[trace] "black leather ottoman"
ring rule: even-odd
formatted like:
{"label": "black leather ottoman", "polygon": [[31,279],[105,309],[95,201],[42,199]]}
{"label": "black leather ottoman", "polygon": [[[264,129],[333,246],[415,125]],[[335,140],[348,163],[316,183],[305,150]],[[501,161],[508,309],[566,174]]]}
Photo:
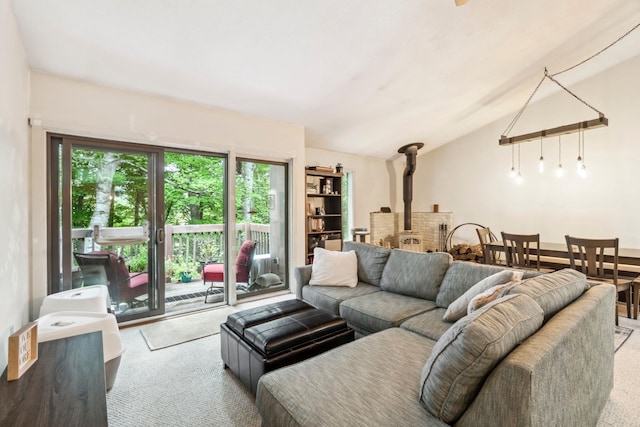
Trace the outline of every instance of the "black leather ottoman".
{"label": "black leather ottoman", "polygon": [[242,311],[229,315],[226,323],[221,324],[221,353],[225,368],[229,367],[251,391],[255,396],[259,377],[272,370],[298,362],[354,340],[354,331],[347,327],[345,320],[324,310],[317,309],[299,300],[288,300],[261,307]]}

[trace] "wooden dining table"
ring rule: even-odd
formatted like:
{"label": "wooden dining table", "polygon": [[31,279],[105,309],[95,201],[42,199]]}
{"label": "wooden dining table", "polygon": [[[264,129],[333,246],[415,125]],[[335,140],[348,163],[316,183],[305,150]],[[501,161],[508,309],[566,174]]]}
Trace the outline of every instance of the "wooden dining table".
{"label": "wooden dining table", "polygon": [[[530,254],[536,256],[540,256],[541,265],[552,268],[556,265],[560,269],[569,266],[569,252],[566,243],[541,242],[538,248],[532,246],[530,250]],[[618,253],[618,257],[619,271],[640,273],[640,249],[624,248],[619,248]],[[504,246],[502,241],[496,241],[488,244],[489,249],[496,251],[504,252]],[[605,262],[609,263],[613,262],[613,252],[605,250]],[[577,259],[579,256],[578,252],[574,252]]]}
{"label": "wooden dining table", "polygon": [[[534,247],[535,245],[530,248],[530,255],[536,256],[540,256],[540,266],[548,269],[559,270],[570,267],[569,255],[569,251],[566,243],[541,242],[538,248]],[[640,275],[640,249],[624,248],[618,248],[618,269],[619,277],[624,278],[638,278]],[[633,318],[637,320],[638,314],[638,307],[640,304],[640,295],[632,295],[633,311]],[[499,252],[504,252],[504,246],[502,241],[497,241],[487,244],[488,249]],[[612,264],[614,260],[613,250],[605,250],[604,255],[604,262]],[[574,257],[579,260],[579,253],[574,251]]]}

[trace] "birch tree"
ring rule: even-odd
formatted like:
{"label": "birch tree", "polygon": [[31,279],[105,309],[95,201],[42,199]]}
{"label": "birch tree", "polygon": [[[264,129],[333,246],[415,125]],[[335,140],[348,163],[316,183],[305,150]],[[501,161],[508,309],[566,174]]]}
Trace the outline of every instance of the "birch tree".
{"label": "birch tree", "polygon": [[117,153],[105,152],[101,162],[96,165],[96,194],[94,211],[90,221],[90,228],[97,224],[102,228],[108,225],[115,194],[114,191],[113,179],[118,168],[122,161]]}

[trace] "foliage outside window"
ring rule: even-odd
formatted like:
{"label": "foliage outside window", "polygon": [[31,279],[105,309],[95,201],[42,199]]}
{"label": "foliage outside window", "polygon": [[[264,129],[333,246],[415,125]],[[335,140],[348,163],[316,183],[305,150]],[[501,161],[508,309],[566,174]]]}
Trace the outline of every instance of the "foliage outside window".
{"label": "foliage outside window", "polygon": [[[106,152],[95,150],[75,149],[72,159],[73,182],[72,207],[73,228],[91,228],[94,223],[103,227],[123,227],[140,226],[147,218],[147,159],[146,155]],[[224,224],[224,178],[225,158],[187,153],[165,152],[164,210],[166,225]],[[270,224],[270,164],[250,161],[239,161],[237,165],[236,182],[236,223]],[[173,251],[165,261],[165,269],[172,280],[177,280],[181,272],[195,277],[202,263],[224,261],[224,246],[210,236],[202,236],[196,247],[197,253],[186,256],[186,248],[176,244]],[[145,271],[148,257],[146,245],[127,247],[126,260],[132,272]]]}

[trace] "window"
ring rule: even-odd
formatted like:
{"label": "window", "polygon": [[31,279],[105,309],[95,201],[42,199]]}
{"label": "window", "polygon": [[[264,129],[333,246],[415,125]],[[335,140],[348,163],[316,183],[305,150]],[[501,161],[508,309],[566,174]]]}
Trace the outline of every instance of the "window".
{"label": "window", "polygon": [[352,230],[354,226],[353,207],[353,172],[343,172],[342,187],[342,220],[343,240],[352,240]]}

